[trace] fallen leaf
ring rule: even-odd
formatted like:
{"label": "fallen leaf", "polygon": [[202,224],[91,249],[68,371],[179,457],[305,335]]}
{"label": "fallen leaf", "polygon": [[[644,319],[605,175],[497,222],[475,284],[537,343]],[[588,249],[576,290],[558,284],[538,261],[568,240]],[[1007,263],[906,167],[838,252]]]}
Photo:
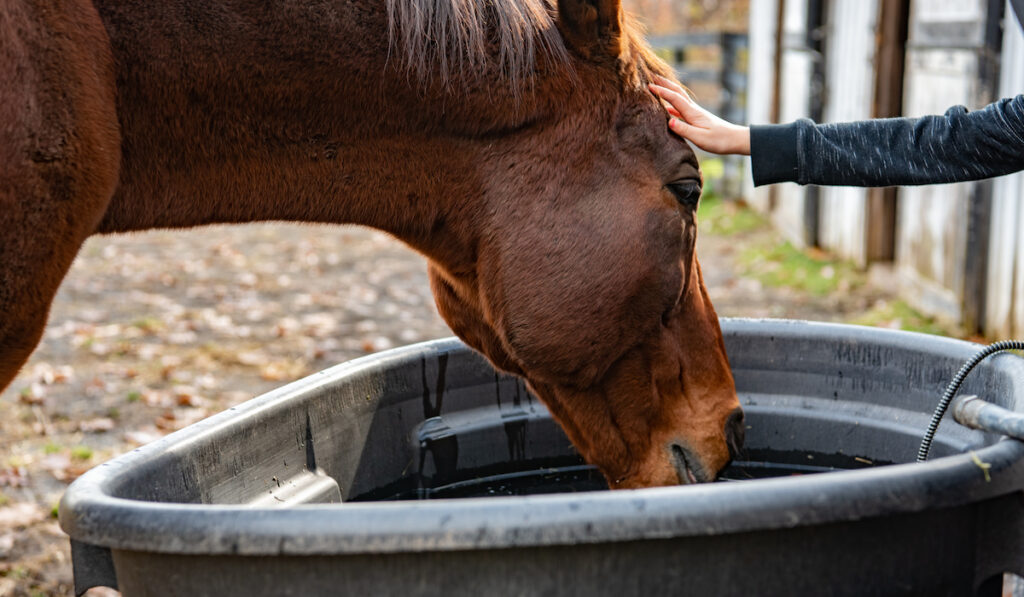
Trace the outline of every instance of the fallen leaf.
{"label": "fallen leaf", "polygon": [[71,466],[64,470],[64,476],[59,480],[69,483],[73,481],[95,466],[95,465],[87,462],[79,462],[77,463],[73,463]]}
{"label": "fallen leaf", "polygon": [[8,468],[0,468],[0,487],[9,487],[16,488],[26,486],[28,481],[24,467],[12,467]]}
{"label": "fallen leaf", "polygon": [[164,367],[168,367],[172,368],[180,366],[183,362],[182,358],[176,355],[165,355],[160,358],[160,364]]}
{"label": "fallen leaf", "polygon": [[218,387],[220,383],[217,378],[213,375],[209,374],[204,374],[195,380],[195,381],[199,387],[208,390]]}
{"label": "fallen leaf", "polygon": [[256,366],[264,363],[268,360],[266,356],[256,351],[246,351],[244,352],[240,352],[235,355],[235,359],[239,364],[247,366]]}
{"label": "fallen leaf", "polygon": [[50,472],[53,477],[62,481],[66,480],[70,475],[69,470],[72,465],[70,456],[68,454],[58,453],[47,456],[38,462],[38,467],[43,470]]}
{"label": "fallen leaf", "polygon": [[28,502],[20,502],[0,507],[0,529],[5,530],[24,528],[38,522],[46,519],[47,511],[36,504]]}
{"label": "fallen leaf", "polygon": [[126,441],[139,446],[150,443],[164,436],[153,426],[148,426],[143,428],[125,432],[124,437],[125,441]]}
{"label": "fallen leaf", "polygon": [[197,391],[194,387],[186,385],[178,385],[173,388],[173,393],[175,402],[179,406],[197,407],[202,405],[204,401],[202,397],[198,395]]}
{"label": "fallen leaf", "polygon": [[102,378],[98,376],[94,376],[86,385],[86,389],[92,389],[96,390],[103,391],[107,390],[107,382]]}
{"label": "fallen leaf", "polygon": [[142,399],[144,403],[150,406],[163,407],[169,407],[173,402],[171,397],[166,391],[152,390],[144,390],[142,393]]}
{"label": "fallen leaf", "polygon": [[260,368],[260,375],[263,380],[270,381],[280,381],[288,377],[288,373],[287,364],[279,362],[270,362]]}
{"label": "fallen leaf", "polygon": [[168,410],[154,419],[154,424],[156,428],[165,431],[172,431],[176,429],[175,424],[176,416],[173,410]]}
{"label": "fallen leaf", "polygon": [[161,370],[161,378],[166,381],[171,379],[173,377],[177,367],[171,366],[164,366]]}
{"label": "fallen leaf", "polygon": [[45,401],[46,389],[40,382],[33,382],[19,393],[19,399],[22,403],[32,405],[37,405],[41,404]]}
{"label": "fallen leaf", "polygon": [[115,421],[108,417],[99,417],[83,421],[79,423],[79,430],[86,433],[100,433],[112,430],[115,426]]}
{"label": "fallen leaf", "polygon": [[156,428],[167,432],[176,431],[194,423],[204,418],[208,415],[206,409],[198,408],[189,408],[185,409],[168,409],[160,416],[153,421]]}
{"label": "fallen leaf", "polygon": [[362,346],[364,352],[374,352],[388,349],[392,347],[393,345],[392,341],[388,338],[384,336],[378,336],[371,339],[364,339]]}

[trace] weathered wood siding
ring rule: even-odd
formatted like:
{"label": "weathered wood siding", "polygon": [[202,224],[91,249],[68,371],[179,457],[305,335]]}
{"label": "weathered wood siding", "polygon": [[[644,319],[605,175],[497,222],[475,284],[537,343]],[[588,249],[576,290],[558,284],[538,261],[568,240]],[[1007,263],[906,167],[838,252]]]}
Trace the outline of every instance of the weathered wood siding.
{"label": "weathered wood siding", "polygon": [[[879,0],[833,0],[828,4],[825,34],[825,85],[823,122],[844,122],[871,118],[874,100],[874,67]],[[867,264],[868,191],[862,188],[842,187],[826,187],[821,189],[819,212],[818,243],[838,255],[862,264]]]}
{"label": "weathered wood siding", "polygon": [[[993,185],[993,194],[986,309],[984,320],[984,331],[989,337],[1007,338],[1024,336],[1024,173],[998,178]],[[1016,26],[1007,5],[1003,42],[1000,87],[1000,97],[1009,97],[1024,93],[1024,35],[1020,26]]]}
{"label": "weathered wood siding", "polygon": [[[750,11],[747,110],[747,122],[753,124],[766,124],[772,122],[772,106],[775,93],[775,67],[776,25],[779,6],[778,0],[756,0],[750,4]],[[743,195],[752,206],[759,211],[766,212],[770,209],[770,199],[771,189],[767,187],[754,188],[749,167],[747,170]]]}
{"label": "weathered wood siding", "polygon": [[[779,108],[779,122],[790,122],[802,118],[815,117],[813,101],[815,92],[815,62],[819,55],[808,46],[810,13],[814,0],[785,0],[784,7],[783,50],[781,65]],[[791,241],[798,246],[812,245],[816,243],[816,191],[791,183],[776,185],[771,218],[776,227]]]}
{"label": "weathered wood siding", "polygon": [[[977,227],[982,217],[987,226],[988,216],[978,212],[985,206],[984,187],[978,183],[901,188],[898,202],[896,260],[904,284],[903,295],[914,305],[928,312],[971,325],[979,310],[981,276],[978,271],[978,243],[988,237]],[[978,109],[992,100],[991,91],[983,83],[988,1],[984,0],[917,0],[912,4],[910,38],[908,45],[904,111],[908,116],[942,113],[951,106],[959,104]]]}
{"label": "weathered wood siding", "polygon": [[[825,122],[900,115],[913,116],[941,113],[959,103],[975,110],[998,98],[1024,93],[1024,35],[1005,0],[911,0],[908,26],[906,0],[825,0],[827,20],[822,51],[824,69],[817,69],[809,11],[823,0],[764,0],[752,3],[749,122],[788,122],[815,114],[816,85],[822,80],[827,84],[819,116]],[[1024,174],[991,181],[882,190],[800,188],[794,185],[780,185],[748,195],[757,208],[771,213],[772,221],[789,239],[802,243],[816,243],[863,264],[874,259],[893,259],[900,275],[901,293],[913,306],[995,336],[1024,336]],[[782,6],[783,25],[781,59],[773,58],[776,19]],[[769,112],[777,93],[778,109]]]}

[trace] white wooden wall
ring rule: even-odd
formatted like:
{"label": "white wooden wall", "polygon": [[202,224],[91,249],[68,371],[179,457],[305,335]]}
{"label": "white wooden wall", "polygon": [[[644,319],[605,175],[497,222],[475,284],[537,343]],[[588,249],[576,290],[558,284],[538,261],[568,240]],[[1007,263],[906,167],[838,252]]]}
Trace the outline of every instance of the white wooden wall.
{"label": "white wooden wall", "polygon": [[[986,309],[984,329],[987,336],[998,338],[1024,337],[1024,204],[1024,172],[1016,175],[1001,177],[995,181],[993,195],[993,210],[991,228]],[[1020,24],[1011,16],[1012,10],[1007,3],[1002,53],[1000,92],[1001,97],[1009,97],[1024,93],[1024,35]]]}
{"label": "white wooden wall", "polygon": [[[807,0],[787,0],[785,4],[783,57],[781,63],[780,122],[787,123],[810,116],[811,84],[813,73],[813,56],[794,42],[806,35],[807,13]],[[798,246],[804,246],[805,216],[807,189],[793,183],[777,184],[776,204],[771,220],[784,236]]]}
{"label": "white wooden wall", "polygon": [[[771,109],[774,92],[776,27],[778,6],[778,0],[755,0],[750,3],[747,108],[747,122],[753,124],[767,124],[771,122]],[[746,170],[746,180],[743,196],[756,209],[765,213],[769,208],[769,187],[754,188],[749,166]]]}
{"label": "white wooden wall", "polygon": [[[844,122],[871,118],[874,93],[874,67],[877,20],[879,12],[878,0],[833,0],[829,6],[825,45],[826,89],[823,122]],[[867,263],[867,231],[868,193],[866,189],[849,187],[825,187],[821,190],[819,210],[819,244],[840,256],[853,260],[862,265]]]}
{"label": "white wooden wall", "polygon": [[[961,322],[976,289],[969,280],[980,273],[985,287],[983,331],[993,337],[1024,337],[1024,173],[994,180],[986,271],[971,271],[976,260],[968,255],[968,215],[978,189],[975,183],[901,188],[897,204],[895,264],[900,274],[901,294],[919,309]],[[912,0],[904,85],[904,114],[911,116],[941,113],[957,103],[977,110],[990,100],[979,81],[988,0]],[[827,83],[823,120],[842,121],[869,118],[873,97],[875,32],[881,0],[831,0],[825,51]],[[821,189],[818,222],[819,243],[835,252],[863,263],[866,251],[867,205],[863,189]],[[784,48],[781,63],[780,122],[788,122],[809,115],[813,57],[798,47],[806,25],[807,0],[787,0],[784,18]],[[778,0],[751,0],[749,122],[768,123],[773,92],[774,42]],[[1024,34],[1007,3],[998,96],[1006,97],[1024,93]],[[776,202],[771,217],[777,228],[797,243],[804,235],[805,189],[791,184],[775,186]],[[748,181],[747,198],[761,211],[770,210],[767,189],[753,190]]]}
{"label": "white wooden wall", "polygon": [[[896,260],[904,287],[903,295],[917,307],[956,322],[962,321],[964,301],[965,260],[969,201],[973,183],[902,188],[899,194],[896,239]],[[979,108],[979,52],[972,48],[937,48],[946,41],[937,36],[929,37],[928,24],[934,25],[933,32],[962,23],[969,24],[961,29],[979,37],[982,33],[987,4],[986,0],[915,0],[911,9],[911,26],[905,78],[904,113],[908,116],[941,114],[954,105],[965,105],[973,109]],[[982,40],[968,40],[980,46]]]}

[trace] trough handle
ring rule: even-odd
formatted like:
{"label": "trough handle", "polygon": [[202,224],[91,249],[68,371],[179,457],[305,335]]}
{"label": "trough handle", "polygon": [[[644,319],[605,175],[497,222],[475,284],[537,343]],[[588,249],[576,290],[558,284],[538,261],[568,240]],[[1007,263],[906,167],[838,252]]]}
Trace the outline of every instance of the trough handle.
{"label": "trough handle", "polygon": [[953,403],[953,411],[954,419],[960,424],[973,429],[1005,435],[1020,440],[1024,440],[1024,415],[990,403],[975,396],[969,395],[956,398]]}
{"label": "trough handle", "polygon": [[[995,577],[1004,572],[1011,572],[1019,576],[1024,574],[1024,493],[1018,491],[984,502],[980,507],[977,520],[979,531],[977,540],[976,571],[977,580],[982,581]],[[965,395],[955,399],[952,404],[954,419],[962,425],[977,430],[996,433],[1024,441],[1024,415],[985,401],[977,396]]]}
{"label": "trough handle", "polygon": [[107,587],[117,590],[118,585],[111,552],[109,548],[90,544],[70,539],[73,573],[75,588],[75,595],[80,596],[92,587]]}

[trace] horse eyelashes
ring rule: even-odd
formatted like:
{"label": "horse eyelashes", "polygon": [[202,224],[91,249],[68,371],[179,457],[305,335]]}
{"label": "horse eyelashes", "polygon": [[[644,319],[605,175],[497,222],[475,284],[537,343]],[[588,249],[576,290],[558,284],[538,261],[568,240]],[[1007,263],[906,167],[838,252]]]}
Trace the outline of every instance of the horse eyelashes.
{"label": "horse eyelashes", "polygon": [[695,181],[685,181],[667,184],[666,187],[673,195],[680,204],[690,209],[696,209],[698,204],[701,193],[701,185]]}

